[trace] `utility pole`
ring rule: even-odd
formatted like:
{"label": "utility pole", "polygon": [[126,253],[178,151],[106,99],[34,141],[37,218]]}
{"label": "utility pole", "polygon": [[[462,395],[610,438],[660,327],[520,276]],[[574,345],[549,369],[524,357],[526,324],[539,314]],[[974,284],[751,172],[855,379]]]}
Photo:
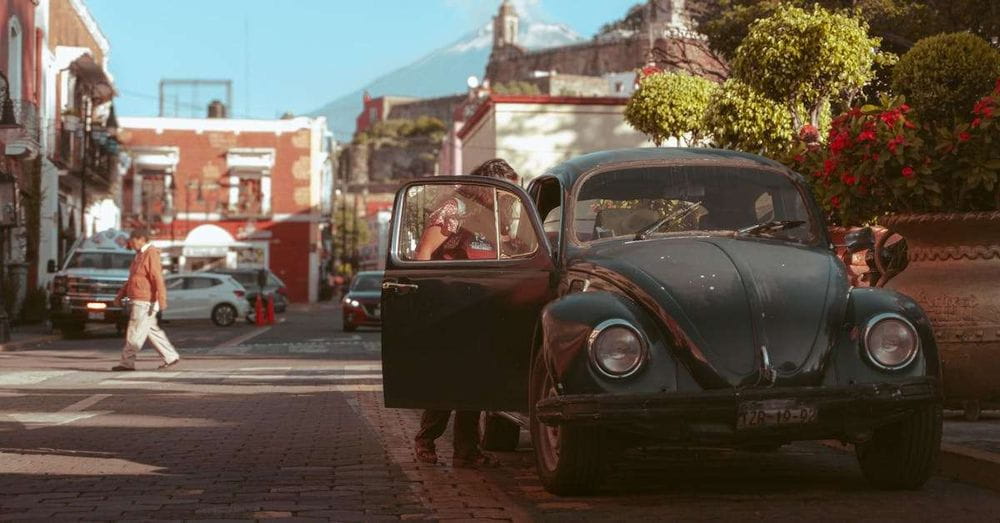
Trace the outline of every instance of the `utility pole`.
{"label": "utility pole", "polygon": [[86,222],[85,218],[86,206],[86,187],[88,160],[90,131],[91,125],[91,111],[90,100],[89,96],[84,98],[83,130],[82,157],[82,166],[80,171],[81,185],[81,203],[80,214],[81,238],[86,237]]}

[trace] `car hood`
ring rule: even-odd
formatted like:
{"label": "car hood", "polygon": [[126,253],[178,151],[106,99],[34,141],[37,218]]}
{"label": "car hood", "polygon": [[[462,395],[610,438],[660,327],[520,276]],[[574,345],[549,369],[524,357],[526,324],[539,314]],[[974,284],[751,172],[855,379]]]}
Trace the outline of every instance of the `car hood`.
{"label": "car hood", "polygon": [[592,247],[585,264],[626,291],[662,321],[673,349],[704,388],[818,384],[846,311],[848,288],[844,270],[828,250],[818,248],[751,238],[703,237],[655,239]]}

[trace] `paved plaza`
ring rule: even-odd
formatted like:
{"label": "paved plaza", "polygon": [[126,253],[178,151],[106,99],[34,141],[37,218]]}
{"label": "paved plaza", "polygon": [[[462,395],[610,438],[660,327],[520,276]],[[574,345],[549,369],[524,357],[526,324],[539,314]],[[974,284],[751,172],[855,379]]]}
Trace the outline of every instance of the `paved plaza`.
{"label": "paved plaza", "polygon": [[419,413],[382,407],[378,330],[341,334],[336,308],[323,306],[292,309],[279,324],[265,330],[247,325],[227,329],[195,324],[165,325],[185,358],[177,367],[157,372],[153,351],[140,353],[139,372],[110,373],[122,339],[100,331],[81,339],[52,341],[13,352],[0,352],[0,519],[156,520],[310,518],[344,521],[415,520],[652,520],[783,519],[840,521],[861,520],[918,520],[995,521],[1000,509],[1000,495],[992,491],[937,477],[919,492],[879,492],[867,487],[852,455],[818,444],[795,444],[773,453],[746,453],[706,449],[691,451],[651,448],[632,451],[596,497],[560,498],[546,493],[535,476],[530,448],[524,434],[519,452],[498,454],[503,466],[487,470],[455,470],[450,465],[450,440],[442,443],[442,463],[436,466],[417,464],[410,445]]}

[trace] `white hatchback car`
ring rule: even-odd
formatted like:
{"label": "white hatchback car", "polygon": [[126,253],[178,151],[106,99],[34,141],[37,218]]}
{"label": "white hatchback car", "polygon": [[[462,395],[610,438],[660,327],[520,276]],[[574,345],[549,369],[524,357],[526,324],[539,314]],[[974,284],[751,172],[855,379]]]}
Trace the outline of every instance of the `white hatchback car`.
{"label": "white hatchback car", "polygon": [[163,313],[163,320],[210,319],[218,326],[229,326],[249,314],[249,305],[246,299],[246,289],[229,275],[200,272],[172,274],[165,277],[168,300],[168,307]]}

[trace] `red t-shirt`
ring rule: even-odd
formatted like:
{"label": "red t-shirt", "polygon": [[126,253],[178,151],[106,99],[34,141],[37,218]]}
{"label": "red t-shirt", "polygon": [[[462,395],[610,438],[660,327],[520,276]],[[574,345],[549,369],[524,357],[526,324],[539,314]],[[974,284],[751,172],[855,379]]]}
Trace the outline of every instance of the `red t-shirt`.
{"label": "red t-shirt", "polygon": [[492,240],[480,233],[476,233],[461,227],[467,215],[466,205],[456,198],[449,198],[435,211],[429,217],[427,227],[439,226],[442,232],[447,238],[444,243],[433,252],[430,259],[435,260],[476,259],[497,259],[497,251]]}

